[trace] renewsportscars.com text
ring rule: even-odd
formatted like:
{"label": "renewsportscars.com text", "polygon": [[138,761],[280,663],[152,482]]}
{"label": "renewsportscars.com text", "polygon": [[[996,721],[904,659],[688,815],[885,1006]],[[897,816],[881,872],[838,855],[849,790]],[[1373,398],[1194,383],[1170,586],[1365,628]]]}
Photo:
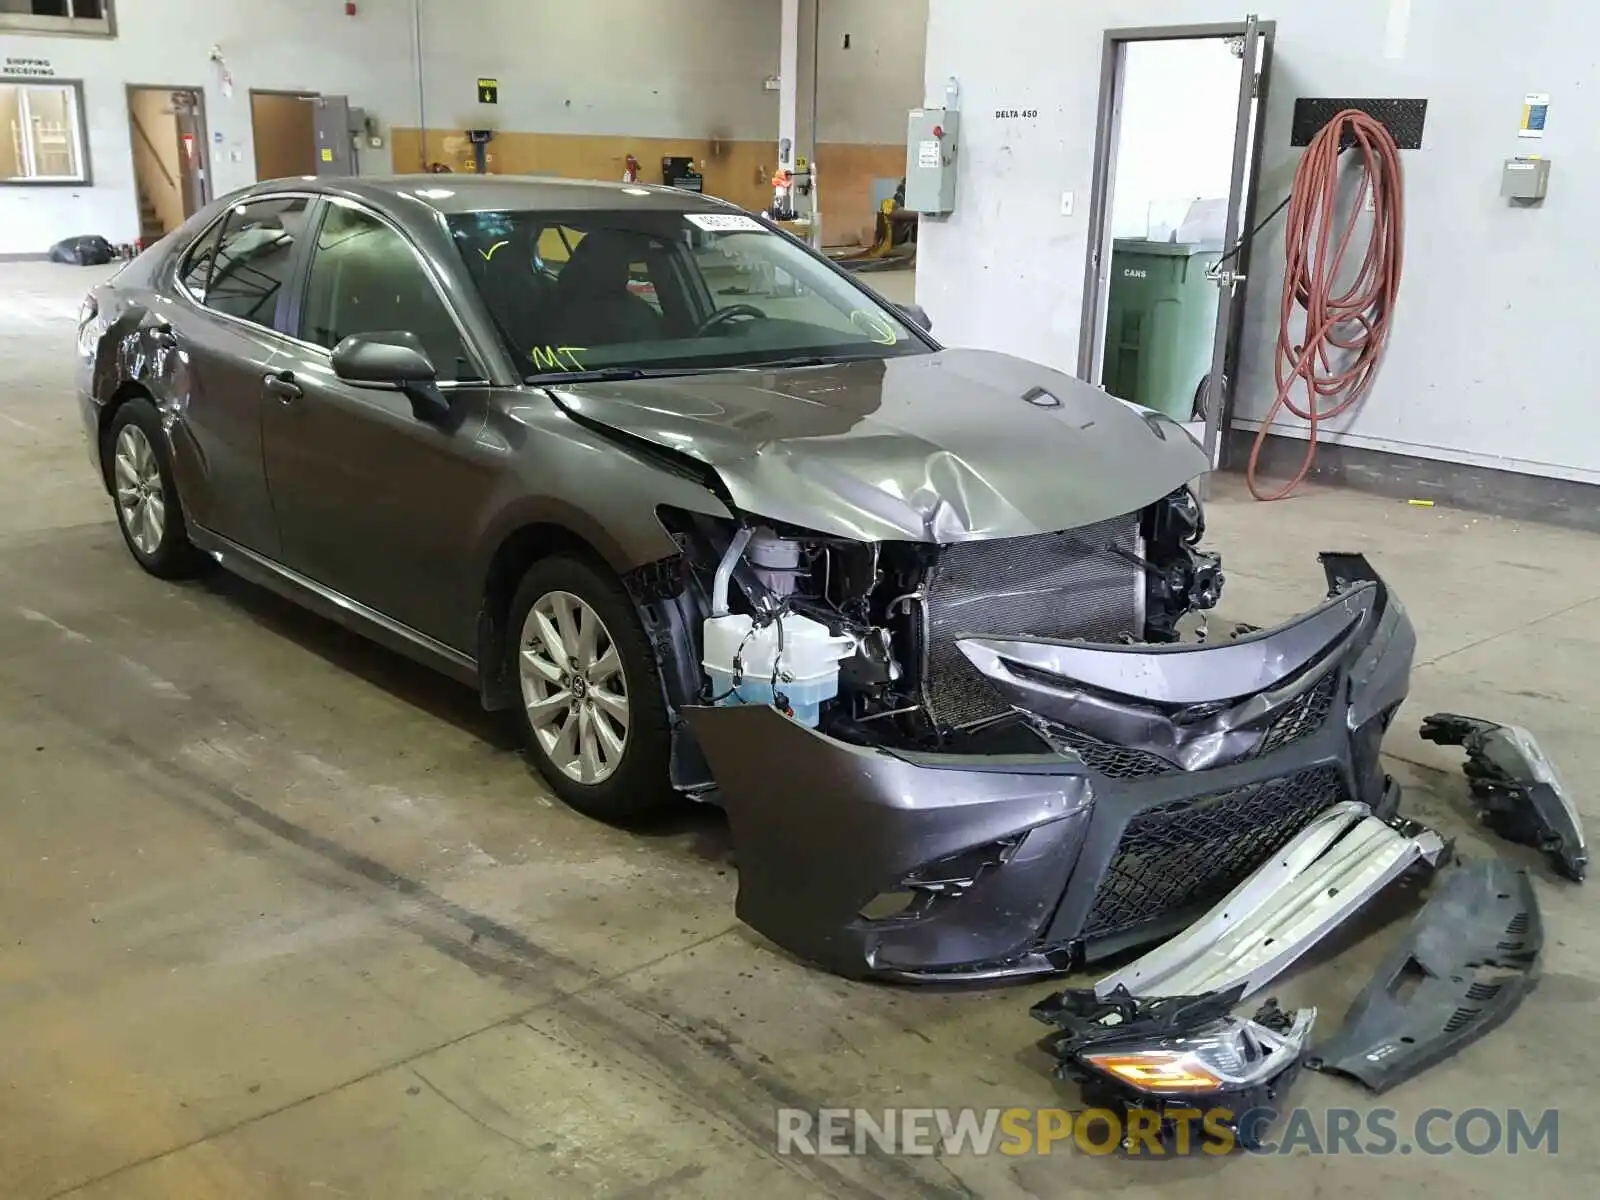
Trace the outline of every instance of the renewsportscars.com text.
{"label": "renewsportscars.com text", "polygon": [[1106,1109],[1020,1108],[779,1109],[776,1126],[778,1154],[842,1156],[868,1154],[966,1156],[1122,1153],[1151,1156],[1228,1153],[1341,1155],[1556,1154],[1559,1150],[1559,1111],[1430,1108],[1408,1120],[1389,1108],[1308,1110],[1167,1110],[1165,1117],[1151,1110],[1132,1110],[1126,1117]]}

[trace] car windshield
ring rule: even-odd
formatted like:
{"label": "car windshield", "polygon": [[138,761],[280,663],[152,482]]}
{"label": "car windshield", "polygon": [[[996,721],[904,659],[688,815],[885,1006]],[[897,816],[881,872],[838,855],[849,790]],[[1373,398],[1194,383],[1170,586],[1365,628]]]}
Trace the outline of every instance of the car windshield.
{"label": "car windshield", "polygon": [[896,311],[753,217],[735,212],[497,211],[455,215],[450,222],[455,241],[512,353],[531,379],[586,373],[683,372],[929,353],[929,347]]}

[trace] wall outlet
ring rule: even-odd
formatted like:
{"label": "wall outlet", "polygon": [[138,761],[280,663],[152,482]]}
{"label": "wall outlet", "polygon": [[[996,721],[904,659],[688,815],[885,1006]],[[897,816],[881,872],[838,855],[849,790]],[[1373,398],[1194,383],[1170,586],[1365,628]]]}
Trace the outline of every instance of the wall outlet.
{"label": "wall outlet", "polygon": [[1061,215],[1066,216],[1072,216],[1074,211],[1074,193],[1070,191],[1061,192],[1060,209]]}

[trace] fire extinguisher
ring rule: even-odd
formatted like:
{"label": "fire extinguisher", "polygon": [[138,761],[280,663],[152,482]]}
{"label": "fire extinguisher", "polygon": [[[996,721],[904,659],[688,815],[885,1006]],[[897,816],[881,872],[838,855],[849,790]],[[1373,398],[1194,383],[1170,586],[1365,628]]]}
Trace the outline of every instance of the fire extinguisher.
{"label": "fire extinguisher", "polygon": [[625,168],[623,182],[628,183],[638,183],[640,165],[637,157],[630,153],[625,158]]}

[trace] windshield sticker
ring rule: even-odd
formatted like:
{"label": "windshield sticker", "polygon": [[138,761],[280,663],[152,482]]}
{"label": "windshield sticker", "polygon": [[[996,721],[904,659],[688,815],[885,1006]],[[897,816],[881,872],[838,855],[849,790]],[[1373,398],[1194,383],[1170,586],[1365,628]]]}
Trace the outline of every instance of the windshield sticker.
{"label": "windshield sticker", "polygon": [[767,228],[754,218],[743,214],[701,213],[685,213],[685,219],[697,227],[708,232],[768,232]]}
{"label": "windshield sticker", "polygon": [[586,347],[566,346],[536,346],[530,351],[529,358],[540,371],[581,370],[585,369],[578,355],[586,351]]}
{"label": "windshield sticker", "polygon": [[491,261],[496,252],[501,248],[511,243],[503,240],[498,242],[489,248],[487,251],[479,250],[481,257],[487,262]]}
{"label": "windshield sticker", "polygon": [[885,345],[895,345],[899,339],[896,331],[891,323],[882,315],[868,310],[859,309],[851,311],[850,318],[851,325],[875,343]]}

